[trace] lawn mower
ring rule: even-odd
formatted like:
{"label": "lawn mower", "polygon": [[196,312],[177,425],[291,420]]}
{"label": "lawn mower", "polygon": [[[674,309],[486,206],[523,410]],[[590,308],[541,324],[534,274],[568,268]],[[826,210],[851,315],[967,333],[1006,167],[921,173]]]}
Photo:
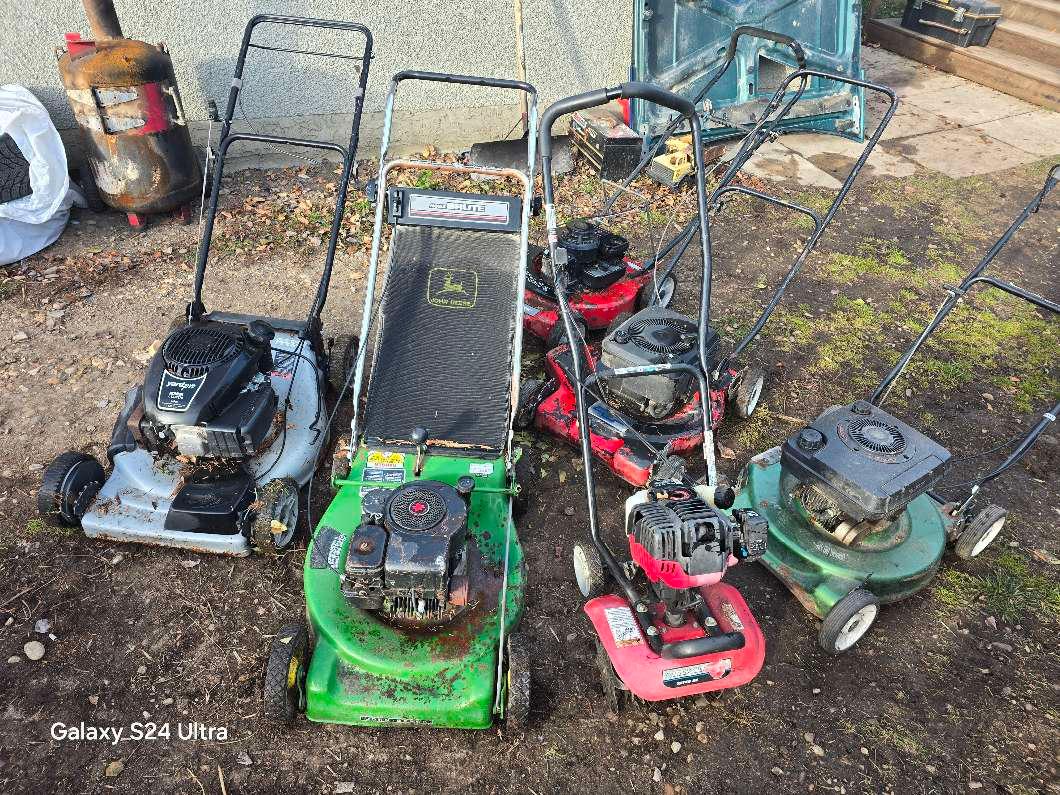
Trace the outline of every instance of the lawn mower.
{"label": "lawn mower", "polygon": [[[712,428],[717,426],[732,408],[740,418],[749,418],[759,405],[765,374],[760,370],[736,364],[741,354],[756,339],[837,212],[896,109],[897,99],[889,89],[849,78],[806,70],[793,72],[775,94],[766,113],[745,139],[708,201],[708,207],[720,211],[721,206],[735,195],[743,195],[807,216],[813,228],[801,250],[752,326],[727,355],[721,355],[721,339],[715,329],[707,329],[704,338],[698,335],[697,322],[660,305],[645,307],[632,316],[623,313],[614,319],[599,349],[578,343],[588,369],[602,365],[610,368],[696,361],[702,352],[711,376],[710,408]],[[789,86],[797,80],[796,99],[811,79],[826,79],[876,91],[890,98],[890,105],[823,217],[809,208],[732,183],[741,167],[773,133],[774,128],[795,103],[785,98]],[[611,393],[612,402],[598,401],[589,408],[591,450],[618,476],[637,487],[648,484],[653,463],[696,449],[702,443],[701,418],[703,402],[692,378],[678,374],[654,374],[602,386]],[[546,379],[526,381],[521,389],[517,428],[535,427],[577,445],[579,438],[571,347],[562,344],[546,353]],[[682,257],[698,232],[698,219],[694,219],[662,250],[661,257],[671,256],[670,266]],[[556,242],[565,255],[571,280],[580,280],[585,265],[571,250],[570,237],[558,232]],[[584,340],[584,327],[575,311],[574,320],[575,339]],[[707,348],[698,350],[702,338]],[[650,161],[646,156],[641,162],[642,167]]]}
{"label": "lawn mower", "polygon": [[[95,458],[82,452],[64,452],[46,468],[38,498],[38,511],[49,521],[82,528],[88,537],[155,544],[241,556],[253,547],[280,551],[293,545],[299,533],[300,490],[309,483],[325,443],[325,394],[331,362],[322,337],[321,314],[325,304],[357,145],[364,95],[372,53],[372,36],[365,26],[350,22],[263,15],[254,17],[246,26],[227,105],[213,176],[213,189],[197,260],[192,299],[149,362],[144,382],[128,391],[108,445],[109,475]],[[203,289],[225,157],[231,145],[244,142],[332,151],[343,161],[322,275],[306,320],[286,320],[205,309]],[[364,39],[350,138],[347,147],[326,142],[231,132],[232,117],[238,100],[246,58],[255,29],[265,24],[346,31]],[[348,343],[345,361],[352,362],[355,339]]]}
{"label": "lawn mower", "polygon": [[[631,560],[620,564],[599,533],[593,465],[589,395],[605,405],[614,388],[596,392],[596,385],[660,376],[677,376],[695,383],[701,394],[709,394],[708,369],[709,290],[711,265],[705,175],[698,117],[691,102],[656,86],[633,82],[556,101],[544,114],[541,135],[544,200],[548,240],[557,296],[568,295],[568,260],[558,242],[551,173],[551,128],[559,116],[617,99],[639,98],[671,108],[687,117],[692,126],[703,278],[700,296],[700,324],[682,332],[699,337],[696,358],[614,367],[600,364],[589,374],[581,355],[571,357],[580,443],[585,472],[591,544],[577,544],[572,552],[577,585],[588,602],[584,608],[596,631],[597,665],[609,706],[616,711],[628,694],[656,701],[738,686],[754,678],[764,660],[764,638],[751,612],[736,589],[720,581],[729,567],[741,560],[754,560],[764,552],[768,527],[753,509],[724,514],[732,502],[732,488],[717,488],[710,413],[698,413],[707,475],[704,484],[697,484],[671,459],[654,468],[647,487],[625,501],[626,531]],[[560,312],[571,351],[584,349],[571,308],[561,299]],[[612,581],[619,586],[620,594],[607,593]]]}
{"label": "lawn mower", "polygon": [[823,620],[819,636],[820,645],[828,652],[839,653],[851,648],[875,622],[880,605],[904,599],[925,587],[937,571],[948,540],[962,560],[977,556],[995,539],[1005,523],[1006,511],[992,504],[973,515],[972,510],[982,487],[1018,462],[1056,417],[1060,404],[1047,411],[1001,465],[974,480],[963,498],[949,501],[938,492],[939,484],[952,462],[949,450],[881,408],[883,400],[917,351],[967,293],[979,285],[992,286],[1050,313],[1060,312],[1060,306],[1006,281],[982,275],[1011,237],[1056,185],[1059,165],[1053,168],[1043,187],[979,263],[948,296],[935,315],[868,399],[830,408],[779,446],[752,458],[741,475],[737,509],[756,508],[768,519],[771,542],[761,562],[790,589],[806,609]]}
{"label": "lawn mower", "polygon": [[[301,620],[285,626],[275,638],[268,660],[264,690],[265,715],[279,722],[290,722],[302,708],[311,721],[357,725],[486,728],[499,716],[518,728],[529,718],[530,675],[527,637],[514,631],[524,605],[525,566],[512,515],[521,509],[526,480],[512,444],[511,420],[517,400],[521,337],[522,287],[525,278],[538,119],[535,88],[521,81],[403,70],[394,77],[385,108],[373,238],[360,337],[367,340],[371,329],[384,221],[390,226],[389,258],[370,370],[366,373],[367,345],[360,349],[352,375],[354,406],[348,454],[339,454],[333,482],[338,491],[317,526],[305,563],[304,582],[309,626],[316,641],[310,654],[308,626]],[[526,92],[530,109],[526,170],[386,158],[398,85],[411,80]],[[514,180],[522,195],[463,193],[390,185],[387,179],[408,171]],[[357,398],[368,383],[363,416]]]}

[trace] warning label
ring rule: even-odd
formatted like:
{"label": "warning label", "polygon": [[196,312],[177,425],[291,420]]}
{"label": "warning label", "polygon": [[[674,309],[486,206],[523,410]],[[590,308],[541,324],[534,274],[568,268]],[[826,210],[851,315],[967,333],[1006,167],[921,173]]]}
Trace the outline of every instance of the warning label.
{"label": "warning label", "polygon": [[604,613],[617,647],[622,647],[641,644],[643,640],[635,618],[628,607],[614,607],[612,608],[605,608]]}
{"label": "warning label", "polygon": [[674,688],[708,681],[728,675],[732,668],[731,659],[727,658],[715,663],[704,663],[663,670],[662,679],[665,686]]}
{"label": "warning label", "polygon": [[397,452],[371,451],[367,458],[367,465],[370,468],[387,469],[404,469],[404,454]]}

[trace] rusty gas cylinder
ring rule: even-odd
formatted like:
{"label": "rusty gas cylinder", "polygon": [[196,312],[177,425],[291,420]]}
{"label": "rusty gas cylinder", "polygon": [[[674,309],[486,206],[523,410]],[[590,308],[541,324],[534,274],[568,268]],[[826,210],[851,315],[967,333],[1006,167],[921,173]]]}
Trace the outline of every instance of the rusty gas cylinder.
{"label": "rusty gas cylinder", "polygon": [[82,40],[79,34],[66,34],[66,47],[59,50],[59,69],[74,116],[82,133],[86,158],[103,202],[114,208],[133,215],[162,213],[185,208],[200,192],[202,175],[198,156],[192,145],[170,57],[163,46],[124,38],[109,0],[84,0],[95,40]]}

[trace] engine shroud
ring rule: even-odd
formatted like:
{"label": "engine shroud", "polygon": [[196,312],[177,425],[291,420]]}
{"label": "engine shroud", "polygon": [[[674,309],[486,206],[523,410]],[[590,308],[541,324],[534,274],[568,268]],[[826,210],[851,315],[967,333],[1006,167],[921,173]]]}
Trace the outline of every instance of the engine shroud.
{"label": "engine shroud", "polygon": [[627,268],[624,257],[630,245],[625,238],[611,233],[599,226],[585,221],[576,221],[561,229],[557,243],[566,250],[570,275],[573,282],[588,290],[603,290],[612,285],[625,275]]}
{"label": "engine shroud", "polygon": [[182,455],[227,458],[245,458],[254,454],[266,436],[276,414],[278,399],[268,374],[274,366],[268,339],[252,336],[242,325],[212,321],[198,321],[173,330],[149,364],[143,391],[144,410],[137,429],[145,446],[152,450],[171,449]]}
{"label": "engine shroud", "polygon": [[[666,364],[683,364],[699,367],[698,327],[695,322],[676,312],[662,307],[649,307],[635,314],[605,338],[602,344],[602,362],[611,368]],[[607,396],[626,411],[653,420],[669,417],[689,400],[695,389],[696,382],[690,374],[674,373],[639,376],[612,380],[607,385]],[[711,328],[707,336],[709,361],[714,361],[720,342],[717,333]]]}
{"label": "engine shroud", "polygon": [[467,586],[467,504],[454,487],[437,481],[421,480],[408,483],[393,490],[376,489],[364,495],[362,517],[365,521],[354,533],[350,542],[342,582],[342,591],[350,603],[363,609],[379,611],[387,618],[408,623],[432,624],[452,619],[463,605]]}
{"label": "engine shroud", "polygon": [[933,440],[885,411],[865,401],[858,401],[851,405],[830,407],[811,424],[786,440],[781,450],[781,478],[786,487],[785,500],[797,499],[807,511],[820,518],[827,527],[842,518],[855,522],[874,522],[894,517],[914,499],[932,488],[944,475],[951,458],[949,451]]}

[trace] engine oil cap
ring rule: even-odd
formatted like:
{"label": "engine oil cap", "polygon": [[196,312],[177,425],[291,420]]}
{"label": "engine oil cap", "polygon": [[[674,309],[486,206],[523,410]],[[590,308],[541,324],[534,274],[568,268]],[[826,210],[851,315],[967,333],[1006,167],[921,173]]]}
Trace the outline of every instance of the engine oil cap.
{"label": "engine oil cap", "polygon": [[819,450],[823,447],[825,442],[824,435],[816,429],[807,427],[800,431],[797,438],[797,446],[804,451],[813,452]]}

